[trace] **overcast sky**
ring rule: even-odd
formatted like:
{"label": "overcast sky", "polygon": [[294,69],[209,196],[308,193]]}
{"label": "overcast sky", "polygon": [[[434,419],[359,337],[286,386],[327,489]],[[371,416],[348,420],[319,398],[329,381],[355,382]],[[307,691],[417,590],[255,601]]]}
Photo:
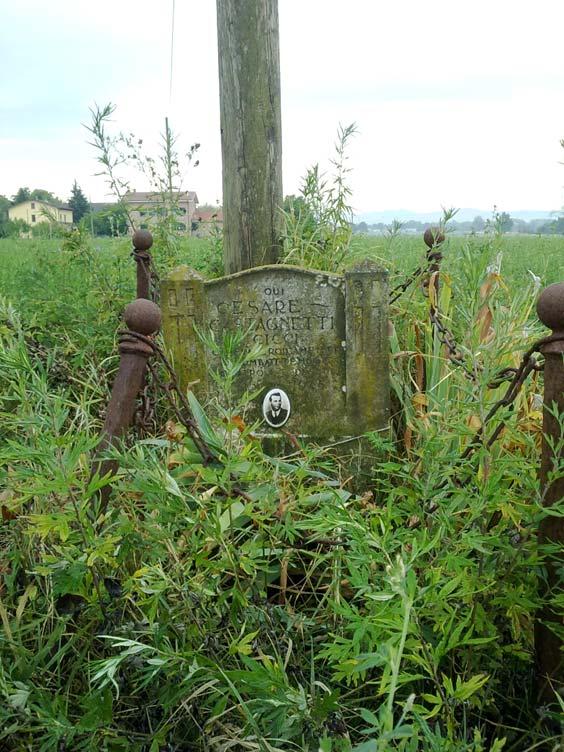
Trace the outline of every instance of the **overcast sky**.
{"label": "overcast sky", "polygon": [[[556,209],[564,205],[564,152],[559,143],[564,136],[564,0],[388,0],[279,0],[284,171],[284,193],[296,193],[306,168],[317,162],[328,170],[338,124],[357,123],[359,131],[349,149],[354,206],[358,212],[402,208],[425,212],[447,206],[509,209]],[[12,195],[21,185],[46,188],[67,199],[75,177],[92,201],[108,200],[104,180],[93,176],[97,167],[84,127],[92,104],[116,103],[115,128],[132,131],[154,144],[168,114],[185,147],[200,141],[200,165],[186,174],[183,188],[197,191],[201,203],[221,201],[221,165],[215,0],[176,0],[172,93],[169,97],[172,0],[17,0],[0,0],[0,194]],[[132,181],[137,191],[148,187],[139,176]]]}

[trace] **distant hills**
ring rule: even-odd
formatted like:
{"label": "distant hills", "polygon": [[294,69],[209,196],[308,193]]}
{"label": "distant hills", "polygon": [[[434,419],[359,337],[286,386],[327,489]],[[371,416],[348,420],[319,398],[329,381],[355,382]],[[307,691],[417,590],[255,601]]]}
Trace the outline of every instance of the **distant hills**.
{"label": "distant hills", "polygon": [[[365,222],[369,225],[380,223],[389,224],[395,219],[404,222],[411,220],[422,222],[438,222],[443,216],[442,211],[419,212],[402,209],[392,210],[363,212],[355,215],[354,223]],[[560,214],[562,210],[520,210],[510,211],[502,207],[498,207],[498,211],[506,211],[512,218],[527,221],[535,219],[554,219]],[[454,217],[454,221],[461,222],[473,221],[475,217],[480,216],[486,220],[492,217],[492,209],[461,208]]]}

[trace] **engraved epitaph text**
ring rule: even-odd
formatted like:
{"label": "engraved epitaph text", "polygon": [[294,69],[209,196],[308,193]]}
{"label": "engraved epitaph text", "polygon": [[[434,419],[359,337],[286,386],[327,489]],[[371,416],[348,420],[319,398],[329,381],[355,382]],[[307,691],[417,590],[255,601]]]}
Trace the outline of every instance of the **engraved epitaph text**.
{"label": "engraved epitaph text", "polygon": [[[251,419],[261,421],[263,434],[286,430],[294,434],[321,439],[337,438],[383,427],[388,419],[388,388],[386,286],[385,273],[371,265],[356,268],[344,276],[279,265],[258,268],[206,282],[186,268],[177,269],[162,282],[163,325],[165,337],[183,386],[192,388],[201,400],[213,396],[214,388],[206,367],[211,361],[194,329],[213,331],[219,340],[228,331],[248,331],[248,343],[260,345],[262,354],[242,369],[235,387],[239,395],[247,391],[260,393],[251,406]],[[277,411],[274,421],[266,419],[265,404],[266,394],[279,391],[289,403],[282,421]]]}

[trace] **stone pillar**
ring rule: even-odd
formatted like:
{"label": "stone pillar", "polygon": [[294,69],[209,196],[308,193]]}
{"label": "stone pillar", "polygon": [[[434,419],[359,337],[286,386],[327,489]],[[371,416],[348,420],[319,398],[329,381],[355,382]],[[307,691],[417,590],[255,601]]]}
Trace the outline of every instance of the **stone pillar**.
{"label": "stone pillar", "polygon": [[[161,300],[163,321],[162,328],[167,347],[173,359],[172,364],[183,387],[198,384],[196,391],[201,399],[207,388],[206,348],[195,330],[206,336],[210,336],[207,321],[207,301],[204,291],[204,279],[195,271],[187,266],[181,266],[171,272],[161,283]],[[176,353],[179,357],[173,358]]]}
{"label": "stone pillar", "polygon": [[389,390],[388,371],[389,353],[387,319],[387,309],[388,295],[387,272],[368,259],[345,272],[346,360],[346,409],[350,431],[357,435],[388,423],[389,415]]}

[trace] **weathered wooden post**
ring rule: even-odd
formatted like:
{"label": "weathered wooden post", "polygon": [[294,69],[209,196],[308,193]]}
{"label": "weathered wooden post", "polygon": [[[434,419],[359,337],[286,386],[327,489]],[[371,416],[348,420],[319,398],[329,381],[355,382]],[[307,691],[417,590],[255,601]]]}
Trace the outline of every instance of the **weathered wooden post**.
{"label": "weathered wooden post", "polygon": [[151,233],[146,230],[136,230],[133,235],[132,239],[133,245],[133,250],[132,254],[137,266],[137,298],[151,299],[151,273],[152,257],[148,250],[152,247],[153,241]]}
{"label": "weathered wooden post", "polygon": [[[131,424],[135,412],[137,396],[143,384],[148,359],[154,352],[150,344],[135,336],[135,333],[147,337],[157,332],[161,323],[161,312],[159,307],[150,300],[140,298],[128,305],[124,312],[125,323],[132,334],[126,332],[121,335],[119,343],[120,361],[119,369],[114,382],[100,441],[98,452],[102,453],[123,436]],[[117,461],[106,459],[97,461],[93,468],[93,475],[97,474],[101,477],[109,473],[114,474],[117,470]],[[103,509],[106,505],[111,492],[111,486],[106,484],[100,493]]]}
{"label": "weathered wooden post", "polygon": [[229,274],[253,267],[277,262],[280,253],[282,192],[281,119],[278,9],[278,0],[217,0],[221,135],[223,167],[224,257],[225,273]]}
{"label": "weathered wooden post", "polygon": [[[543,442],[540,476],[544,507],[548,510],[564,498],[564,473],[557,471],[564,459],[564,282],[550,285],[540,294],[537,304],[537,312],[540,319],[554,333],[540,349],[545,358],[544,377]],[[564,624],[563,617],[547,605],[540,610],[535,629],[535,644],[539,695],[542,701],[550,702],[555,699],[555,693],[562,689],[564,680],[562,631]],[[555,551],[545,554],[546,570],[546,579],[543,585],[543,594],[545,598],[553,597],[563,589],[562,573],[564,565],[564,517],[546,515],[539,526],[538,541],[540,545],[552,545]]]}

